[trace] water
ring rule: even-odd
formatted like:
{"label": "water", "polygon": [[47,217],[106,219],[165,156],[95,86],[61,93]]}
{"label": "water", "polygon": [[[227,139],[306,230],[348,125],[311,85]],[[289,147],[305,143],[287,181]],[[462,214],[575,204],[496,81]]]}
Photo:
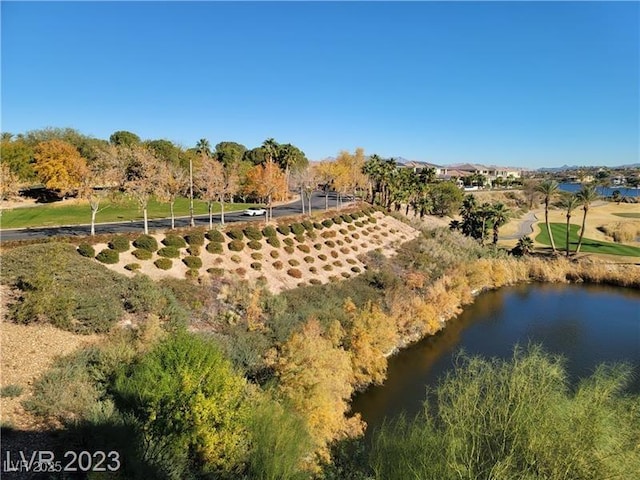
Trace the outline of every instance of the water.
{"label": "water", "polygon": [[458,318],[451,320],[443,331],[400,352],[389,360],[388,378],[382,386],[372,387],[355,397],[352,403],[353,411],[360,412],[371,432],[386,417],[395,417],[403,411],[412,416],[421,410],[427,386],[435,386],[443,373],[451,369],[457,352],[463,348],[467,353],[491,357],[510,358],[515,344],[541,343],[547,352],[563,355],[567,360],[566,366],[572,382],[593,373],[595,366],[603,362],[625,362],[633,364],[635,376],[628,390],[640,394],[640,291],[614,287],[583,285],[536,284],[509,287],[481,294]]}
{"label": "water", "polygon": [[[604,197],[611,197],[616,190],[620,192],[621,197],[640,197],[640,189],[635,188],[619,187],[605,187],[597,186],[597,193]],[[565,191],[573,193],[579,191],[582,185],[578,183],[559,183],[559,189]]]}

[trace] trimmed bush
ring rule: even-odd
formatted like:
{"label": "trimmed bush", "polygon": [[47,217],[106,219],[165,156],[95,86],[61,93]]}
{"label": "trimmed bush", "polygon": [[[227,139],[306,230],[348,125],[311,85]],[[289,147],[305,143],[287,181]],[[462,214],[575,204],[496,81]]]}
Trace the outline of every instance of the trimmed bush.
{"label": "trimmed bush", "polygon": [[197,245],[193,245],[189,247],[186,250],[189,255],[195,256],[199,256],[201,252],[201,246]]}
{"label": "trimmed bush", "polygon": [[310,253],[310,249],[308,245],[302,244],[301,245],[297,245],[297,248],[304,253]]}
{"label": "trimmed bush", "polygon": [[300,264],[301,263],[297,260],[295,259],[289,259],[288,262],[289,265],[292,266],[299,266]]}
{"label": "trimmed bush", "polygon": [[327,264],[323,266],[323,270],[327,271],[331,271],[333,270],[333,266],[329,264]]}
{"label": "trimmed bush", "polygon": [[287,274],[292,277],[294,278],[298,278],[298,279],[302,277],[302,273],[300,270],[293,268],[288,270],[287,269]]}
{"label": "trimmed bush", "polygon": [[287,225],[280,225],[277,227],[277,231],[283,235],[289,235],[289,234],[291,231],[290,227]]}
{"label": "trimmed bush", "polygon": [[377,219],[374,217],[370,217],[369,220],[370,223],[375,223],[373,224],[377,223]]}
{"label": "trimmed bush", "polygon": [[96,259],[102,263],[109,264],[115,264],[119,262],[119,252],[108,248],[103,250],[97,254]]}
{"label": "trimmed bush", "polygon": [[333,217],[333,219],[332,219],[335,224],[339,225],[343,223],[343,219],[339,216],[335,216],[337,217]]}
{"label": "trimmed bush", "polygon": [[205,241],[204,233],[200,231],[195,231],[188,234],[184,237],[186,241],[189,245],[196,245],[200,246],[204,245]]}
{"label": "trimmed bush", "polygon": [[113,238],[108,244],[109,248],[118,252],[125,252],[129,250],[130,246],[130,242],[128,238],[120,235]]}
{"label": "trimmed bush", "polygon": [[321,250],[323,246],[321,243],[317,243],[313,245],[314,249],[319,250]]}
{"label": "trimmed bush", "polygon": [[252,262],[250,265],[252,269],[260,271],[262,267],[262,264],[259,262]]}
{"label": "trimmed bush", "polygon": [[207,244],[206,248],[207,252],[214,254],[220,254],[224,251],[223,250],[222,244],[217,242],[212,241]]}
{"label": "trimmed bush", "polygon": [[154,265],[158,268],[162,270],[167,270],[171,268],[172,268],[173,264],[172,259],[162,257],[154,261]]}
{"label": "trimmed bush", "polygon": [[353,242],[353,240],[349,237],[344,237],[344,242],[349,243],[349,244]]}
{"label": "trimmed bush", "polygon": [[343,265],[341,261],[337,260],[333,262],[333,265],[337,267],[342,267]]}
{"label": "trimmed bush", "polygon": [[352,238],[357,240],[358,238],[359,240],[360,236],[358,233],[353,233],[351,236]]}
{"label": "trimmed bush", "polygon": [[351,275],[349,273],[345,272],[341,272],[341,276],[346,279],[352,278],[351,277]]}
{"label": "trimmed bush", "polygon": [[302,226],[309,232],[313,231],[314,229],[313,223],[312,222],[308,220],[303,220],[305,221],[301,222]]}
{"label": "trimmed bush", "polygon": [[271,236],[266,238],[268,239],[266,240],[268,244],[275,248],[280,248],[281,244],[279,240],[276,236]]}
{"label": "trimmed bush", "polygon": [[95,256],[95,250],[93,246],[85,243],[86,244],[80,244],[77,249],[78,253],[83,256],[89,258],[94,258]]}
{"label": "trimmed bush", "polygon": [[224,269],[220,268],[211,267],[207,269],[207,272],[213,276],[219,277],[224,275]]}
{"label": "trimmed bush", "polygon": [[336,243],[338,246],[342,246],[344,245],[344,241],[342,239],[338,239],[337,238]]}
{"label": "trimmed bush", "polygon": [[159,249],[158,243],[155,238],[149,235],[142,235],[135,240],[132,245],[138,249],[146,250],[150,252],[154,252]]}
{"label": "trimmed bush", "polygon": [[275,229],[274,227],[269,225],[270,226],[266,226],[262,231],[263,236],[268,237],[266,238],[272,237],[276,237],[277,234]]}
{"label": "trimmed bush", "polygon": [[160,249],[159,249],[157,253],[159,256],[169,258],[178,258],[180,253],[178,249],[174,247],[164,247]]}
{"label": "trimmed bush", "polygon": [[324,242],[326,246],[329,246],[327,247],[333,248],[335,246],[335,242],[332,241],[332,240],[328,240]]}
{"label": "trimmed bush", "polygon": [[326,231],[321,233],[321,237],[325,239],[333,238],[337,236],[337,234],[335,231],[331,230],[330,231]]}
{"label": "trimmed bush", "polygon": [[260,250],[262,247],[262,243],[258,241],[254,240],[250,240],[247,244],[248,247],[254,250]]}
{"label": "trimmed bush", "polygon": [[246,269],[242,267],[239,267],[235,269],[235,273],[240,276],[242,277],[246,275]]}
{"label": "trimmed bush", "polygon": [[185,248],[187,244],[185,240],[181,236],[173,234],[165,235],[165,238],[161,241],[165,246],[170,247],[181,248]]}
{"label": "trimmed bush", "polygon": [[340,252],[344,254],[348,254],[350,253],[350,249],[346,247],[342,247],[340,250]]}
{"label": "trimmed bush", "polygon": [[326,261],[327,260],[327,256],[324,254],[319,254],[318,257],[318,259],[322,261]]}
{"label": "trimmed bush", "polygon": [[233,240],[242,240],[244,237],[244,233],[239,229],[232,229],[226,232],[227,236]]}
{"label": "trimmed bush", "polygon": [[363,222],[361,221],[358,221],[354,222],[354,224],[356,227],[363,227]]}
{"label": "trimmed bush", "polygon": [[277,250],[273,250],[271,251],[270,252],[270,256],[275,259],[279,258],[279,252]]}
{"label": "trimmed bush", "polygon": [[332,226],[333,224],[333,220],[329,219],[326,219],[321,222],[324,227],[328,228]]}
{"label": "trimmed bush", "polygon": [[292,246],[285,246],[284,249],[287,253],[291,254],[294,253],[294,247]]}
{"label": "trimmed bush", "polygon": [[263,237],[262,232],[257,227],[253,226],[247,226],[243,231],[244,234],[248,239],[258,241],[256,240],[261,240]]}
{"label": "trimmed bush", "polygon": [[304,259],[305,262],[308,263],[314,263],[315,259],[311,256],[305,256]]}
{"label": "trimmed bush", "polygon": [[185,273],[185,277],[188,279],[193,280],[197,279],[199,277],[199,273],[198,269],[188,269]]}
{"label": "trimmed bush", "polygon": [[306,237],[305,239],[304,235],[297,235],[296,234],[295,239],[298,243],[304,243],[306,241]]}
{"label": "trimmed bush", "polygon": [[125,265],[124,269],[131,271],[135,271],[140,269],[141,267],[142,266],[138,263],[132,263]]}
{"label": "trimmed bush", "polygon": [[152,258],[152,252],[149,251],[144,249],[137,249],[132,252],[133,256],[140,260],[148,260]]}
{"label": "trimmed bush", "polygon": [[352,266],[350,270],[355,273],[360,273],[361,271],[361,269],[357,266]]}
{"label": "trimmed bush", "polygon": [[323,226],[322,223],[314,222],[313,225],[316,230],[320,230],[324,228],[324,224]]}
{"label": "trimmed bush", "polygon": [[293,246],[294,244],[294,242],[292,238],[285,238],[283,241],[286,246]]}
{"label": "trimmed bush", "polygon": [[219,230],[215,229],[211,230],[209,230],[205,235],[207,239],[213,242],[222,243],[224,242],[224,235]]}
{"label": "trimmed bush", "polygon": [[305,230],[305,228],[302,224],[298,223],[295,223],[290,226],[291,230],[294,234],[295,235],[300,235],[304,234]]}
{"label": "trimmed bush", "polygon": [[360,249],[356,246],[354,245],[350,247],[352,248],[351,249],[355,252],[356,252]]}
{"label": "trimmed bush", "polygon": [[356,260],[352,259],[353,258],[349,258],[345,260],[347,261],[346,262],[351,265],[355,265],[357,264]]}
{"label": "trimmed bush", "polygon": [[315,266],[311,266],[310,268],[309,266],[309,271],[314,274],[318,273],[317,272],[317,268]]}
{"label": "trimmed bush", "polygon": [[281,270],[283,267],[283,263],[281,261],[277,261],[273,263],[273,267],[277,270]]}
{"label": "trimmed bush", "polygon": [[348,230],[344,228],[340,228],[339,231],[340,234],[345,235],[348,233]]}
{"label": "trimmed bush", "polygon": [[312,285],[321,285],[322,283],[319,279],[313,278],[309,280],[309,283]]}
{"label": "trimmed bush", "polygon": [[315,240],[317,238],[317,234],[315,232],[311,231],[306,233],[306,237],[311,240]]}
{"label": "trimmed bush", "polygon": [[333,250],[330,253],[330,254],[333,258],[337,258],[339,257],[339,253],[337,251]]}
{"label": "trimmed bush", "polygon": [[369,231],[365,230],[362,230],[361,233],[362,235],[367,236],[370,234]]}
{"label": "trimmed bush", "polygon": [[242,241],[238,240],[232,240],[228,245],[228,249],[232,251],[238,252],[243,250],[245,245]]}
{"label": "trimmed bush", "polygon": [[242,260],[240,256],[238,255],[232,255],[230,258],[231,261],[235,263],[241,263]]}
{"label": "trimmed bush", "polygon": [[251,253],[251,258],[255,260],[262,260],[263,256],[262,254],[258,252],[253,252],[255,253]]}
{"label": "trimmed bush", "polygon": [[198,269],[202,267],[202,261],[199,257],[193,256],[188,256],[184,258],[183,257],[182,261],[188,268],[193,269]]}
{"label": "trimmed bush", "polygon": [[347,225],[348,231],[355,231],[356,229],[356,227],[352,225]]}

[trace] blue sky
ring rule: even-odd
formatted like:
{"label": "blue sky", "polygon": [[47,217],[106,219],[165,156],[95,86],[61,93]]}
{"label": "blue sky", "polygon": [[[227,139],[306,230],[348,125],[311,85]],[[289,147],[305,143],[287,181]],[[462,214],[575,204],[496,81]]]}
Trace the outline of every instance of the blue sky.
{"label": "blue sky", "polygon": [[427,2],[385,3],[301,2],[217,3],[128,2],[14,3],[2,1],[2,130],[16,133],[47,126],[68,127],[105,139],[115,130],[130,130],[145,138],[166,138],[188,147],[204,136],[213,144],[232,139],[253,148],[269,137],[301,147],[313,161],[361,146],[366,152],[438,163],[473,162],[533,167],[561,165],[615,165],[639,162],[640,58],[640,5],[636,2],[526,2]]}

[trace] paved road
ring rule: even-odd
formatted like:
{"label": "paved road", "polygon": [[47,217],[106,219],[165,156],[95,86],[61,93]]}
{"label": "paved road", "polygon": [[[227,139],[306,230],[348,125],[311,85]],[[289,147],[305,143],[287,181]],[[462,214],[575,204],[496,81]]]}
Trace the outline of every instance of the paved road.
{"label": "paved road", "polygon": [[[73,226],[47,227],[38,227],[21,229],[1,230],[0,235],[0,241],[28,240],[56,236],[85,236],[90,234],[90,225],[77,225]],[[143,233],[143,221],[130,221],[118,223],[96,224],[95,228],[96,234],[138,232]],[[273,218],[278,217],[301,214],[302,209],[300,200],[287,204],[278,206],[273,208]],[[252,217],[244,215],[240,212],[225,213],[225,223],[230,223],[242,221],[264,221],[264,217]],[[149,230],[166,230],[170,228],[170,219],[157,219],[148,221]],[[321,192],[315,192],[312,198],[312,211],[323,210],[325,206],[325,195]],[[180,217],[175,220],[176,228],[189,227],[189,217]],[[196,226],[208,226],[208,215],[195,216]],[[329,207],[335,207],[336,201],[336,194],[332,191],[329,195]],[[214,224],[220,224],[220,215],[214,215]]]}
{"label": "paved road", "polygon": [[520,224],[518,230],[515,234],[505,236],[501,236],[501,239],[506,240],[515,239],[519,239],[524,236],[530,235],[533,231],[533,224],[537,222],[538,220],[536,216],[533,212],[529,212],[524,218]]}

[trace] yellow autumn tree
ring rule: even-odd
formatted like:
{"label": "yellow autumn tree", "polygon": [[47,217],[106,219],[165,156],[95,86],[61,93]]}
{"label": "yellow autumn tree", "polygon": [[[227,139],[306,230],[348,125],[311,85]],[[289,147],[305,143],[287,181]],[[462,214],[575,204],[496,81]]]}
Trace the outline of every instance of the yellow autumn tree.
{"label": "yellow autumn tree", "polygon": [[252,168],[247,174],[246,189],[249,192],[264,200],[268,208],[268,214],[266,220],[269,221],[272,217],[272,205],[273,201],[284,200],[287,196],[287,187],[285,174],[276,163],[269,159],[269,160]]}
{"label": "yellow autumn tree", "polygon": [[310,319],[299,332],[294,333],[287,342],[283,344],[280,355],[275,365],[280,384],[280,389],[288,398],[295,409],[305,418],[316,446],[317,454],[324,460],[328,459],[328,443],[333,440],[357,435],[362,432],[363,424],[358,417],[347,418],[350,398],[353,392],[353,373],[349,353],[334,344],[331,340],[325,337],[317,319]]}
{"label": "yellow autumn tree", "polygon": [[34,169],[39,179],[44,185],[48,189],[56,191],[63,197],[78,190],[81,186],[84,179],[88,173],[86,160],[80,154],[76,147],[66,142],[59,140],[41,141],[36,147],[34,153],[35,164]]}

